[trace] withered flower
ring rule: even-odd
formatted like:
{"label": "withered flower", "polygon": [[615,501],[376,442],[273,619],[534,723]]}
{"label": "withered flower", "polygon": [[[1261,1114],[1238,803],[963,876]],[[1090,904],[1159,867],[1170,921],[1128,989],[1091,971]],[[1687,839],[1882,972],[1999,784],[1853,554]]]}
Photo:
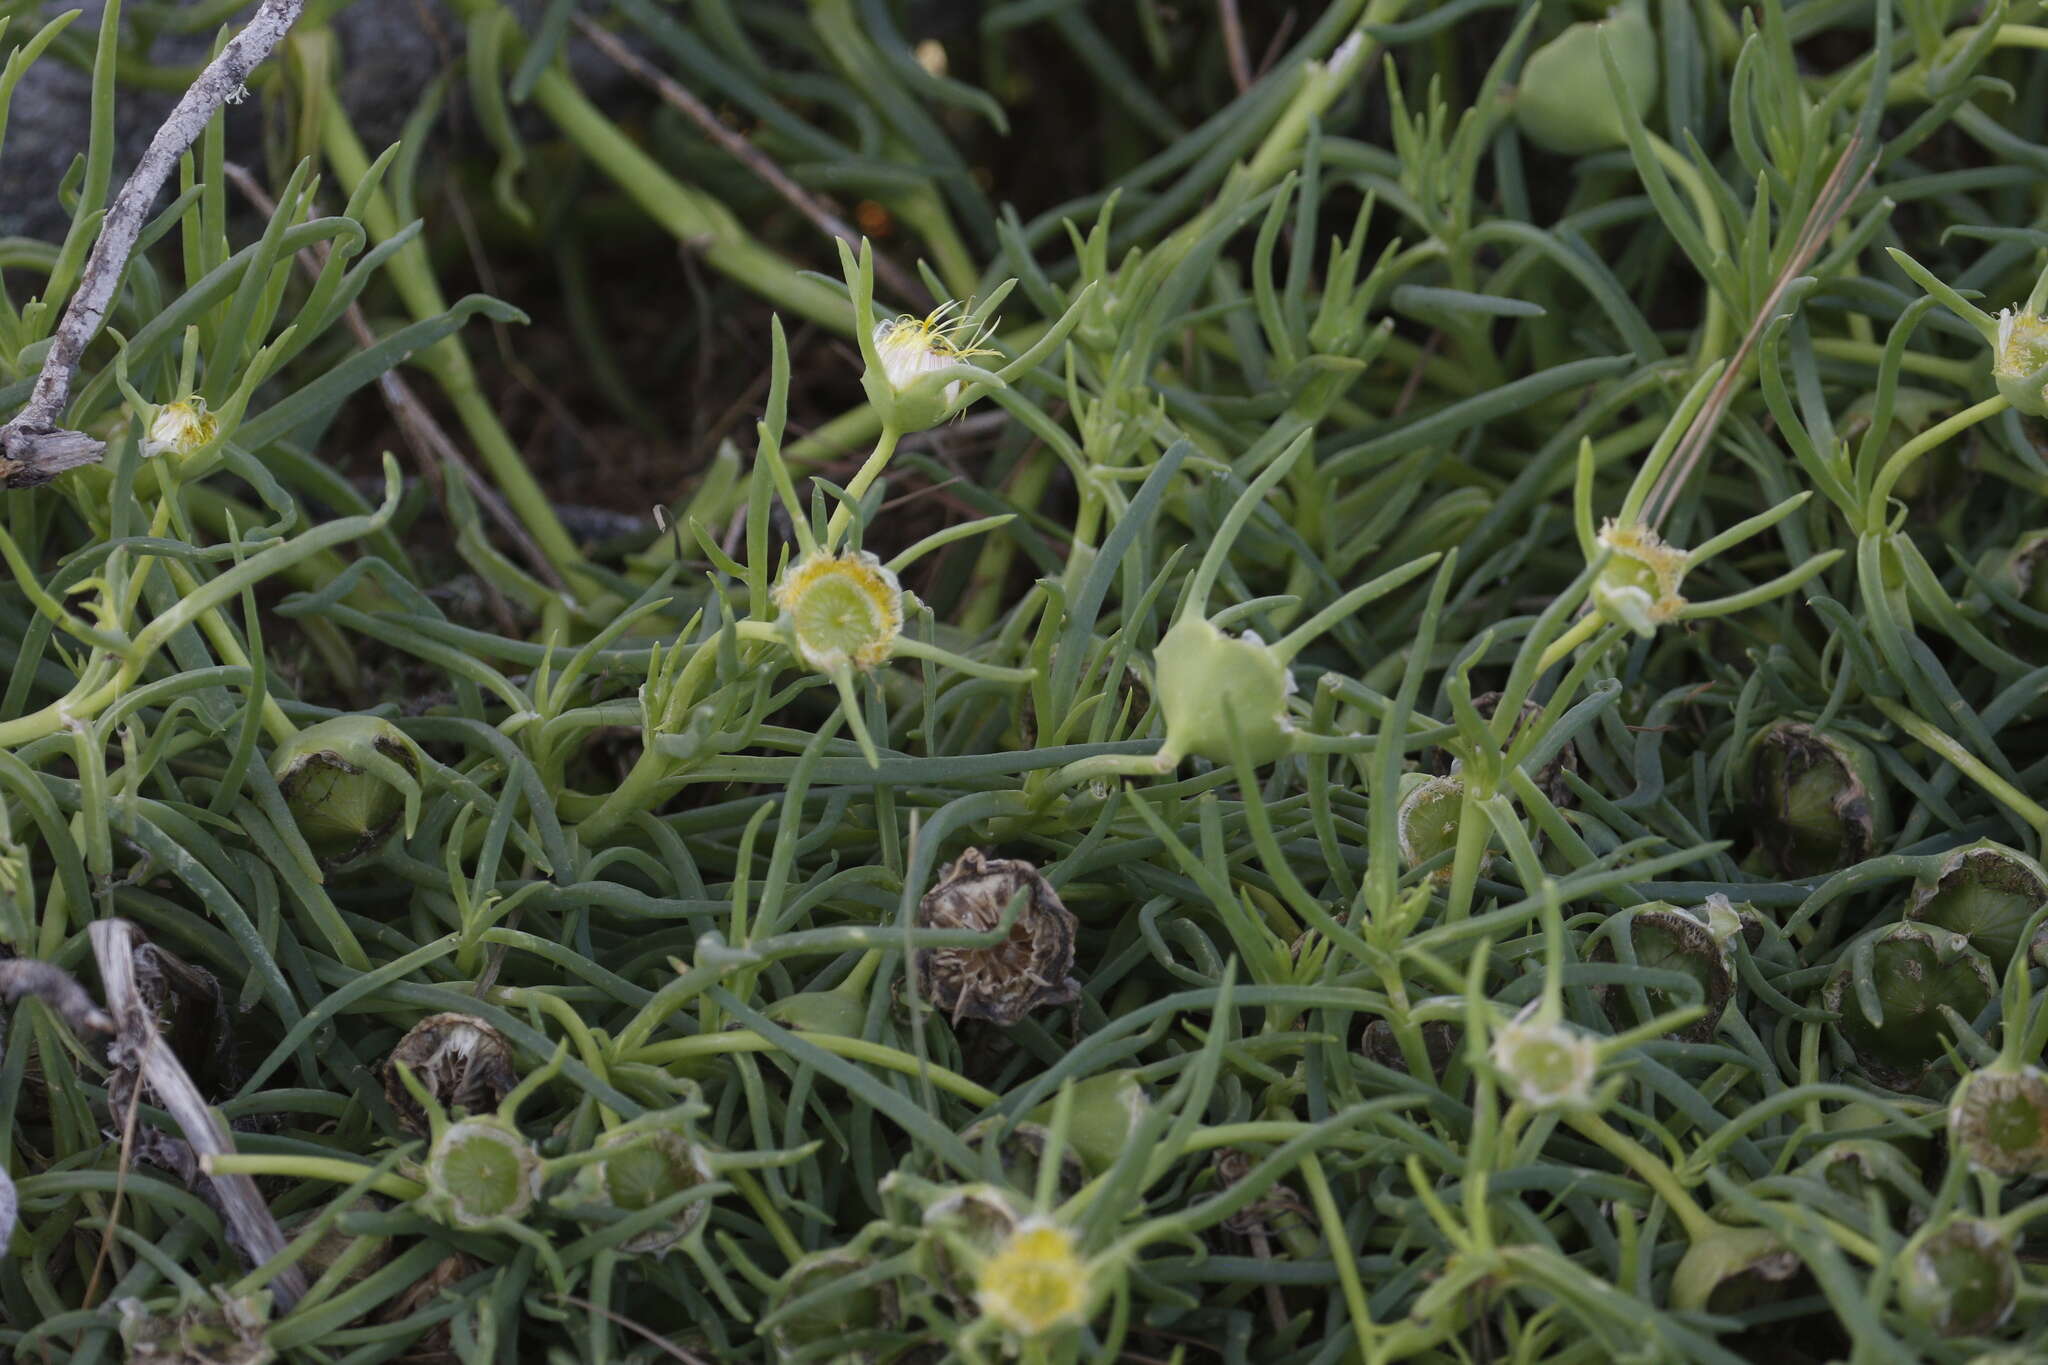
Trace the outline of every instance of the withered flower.
{"label": "withered flower", "polygon": [[494,1110],[517,1082],[510,1042],[496,1028],[478,1017],[459,1013],[441,1013],[424,1018],[405,1035],[391,1053],[382,1070],[383,1089],[406,1132],[424,1135],[428,1130],[428,1118],[398,1077],[397,1064],[403,1063],[447,1111],[465,1110],[473,1114]]}
{"label": "withered flower", "polygon": [[1077,921],[1045,878],[1027,861],[991,858],[972,848],[965,850],[920,901],[918,927],[986,932],[997,928],[1013,898],[1025,897],[1007,938],[992,947],[927,949],[915,953],[920,990],[957,1022],[967,1016],[1006,1026],[1015,1024],[1035,1008],[1073,1002],[1079,994],[1079,984],[1070,977]]}

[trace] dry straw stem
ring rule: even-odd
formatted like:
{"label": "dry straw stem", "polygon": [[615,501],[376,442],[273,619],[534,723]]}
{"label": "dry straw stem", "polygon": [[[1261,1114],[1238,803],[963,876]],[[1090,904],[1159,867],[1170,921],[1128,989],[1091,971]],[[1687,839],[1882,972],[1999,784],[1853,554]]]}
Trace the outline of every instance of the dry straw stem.
{"label": "dry straw stem", "polygon": [[1694,468],[1704,456],[1741,380],[1746,360],[1775,317],[1782,298],[1815,257],[1876,170],[1877,157],[1870,158],[1852,181],[1850,173],[1862,149],[1862,136],[1852,135],[1822,188],[1786,262],[1739,345],[1644,504],[1647,525],[1656,530],[1670,513]]}
{"label": "dry straw stem", "polygon": [[[153,1012],[143,998],[136,970],[136,953],[147,944],[140,930],[127,920],[111,919],[93,923],[88,930],[117,1037],[108,1052],[117,1072],[109,1085],[109,1096],[121,1089],[124,1073],[129,1085],[140,1080],[177,1123],[210,1179],[238,1246],[253,1266],[264,1265],[284,1249],[287,1240],[248,1175],[214,1174],[209,1159],[237,1151],[225,1125],[208,1106],[173,1051],[158,1034]],[[297,1265],[282,1269],[269,1283],[280,1311],[287,1311],[305,1293],[306,1283]]]}
{"label": "dry straw stem", "polygon": [[149,212],[172,171],[224,103],[238,96],[248,76],[274,49],[299,16],[305,0],[265,0],[249,23],[200,73],[158,130],[106,213],[100,233],[50,345],[27,405],[0,430],[0,484],[10,489],[37,486],[67,469],[99,461],[105,444],[83,433],[59,429],[54,425],[66,407],[77,365],[103,324]]}

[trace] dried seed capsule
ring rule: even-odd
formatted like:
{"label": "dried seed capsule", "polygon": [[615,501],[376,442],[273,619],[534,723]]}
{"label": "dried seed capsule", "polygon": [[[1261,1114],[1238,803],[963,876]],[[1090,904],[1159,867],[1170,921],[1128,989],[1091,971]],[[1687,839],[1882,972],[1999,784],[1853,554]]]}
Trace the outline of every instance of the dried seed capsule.
{"label": "dried seed capsule", "polygon": [[1906,913],[1908,919],[1933,924],[1962,935],[1999,969],[2011,962],[2029,918],[2048,901],[2048,874],[2033,858],[1989,840],[1982,840],[1947,853],[1934,880],[1917,885]]}
{"label": "dried seed capsule", "polygon": [[266,1339],[271,1307],[268,1291],[237,1296],[217,1286],[184,1293],[169,1311],[153,1311],[137,1298],[119,1300],[120,1331],[129,1361],[141,1365],[263,1365],[277,1357]]}
{"label": "dried seed capsule", "polygon": [[[782,1359],[791,1359],[811,1348],[844,1341],[861,1333],[893,1328],[900,1319],[895,1287],[889,1280],[861,1281],[874,1264],[869,1257],[837,1249],[811,1254],[794,1263],[778,1285],[770,1337]],[[829,1359],[849,1365],[866,1365],[878,1358],[872,1351],[854,1349],[834,1352]],[[785,1310],[803,1300],[811,1300],[792,1312]]]}
{"label": "dried seed capsule", "polygon": [[273,771],[303,837],[315,853],[329,862],[345,862],[374,851],[390,835],[409,806],[417,806],[420,762],[411,741],[389,722],[370,715],[346,715],[327,720],[306,729],[278,749],[273,758]]}
{"label": "dried seed capsule", "polygon": [[1674,1271],[1670,1292],[1671,1306],[1679,1310],[1729,1314],[1781,1300],[1789,1293],[1791,1280],[1803,1267],[1800,1259],[1767,1230],[1759,1228],[1727,1228],[1692,1243]]}
{"label": "dried seed capsule", "polygon": [[1166,632],[1155,652],[1155,688],[1167,731],[1158,760],[1161,771],[1173,768],[1184,756],[1195,755],[1221,764],[1232,761],[1232,726],[1245,752],[1255,767],[1273,763],[1290,752],[1297,733],[1288,712],[1288,699],[1297,689],[1288,663],[1251,631],[1233,638],[1200,616],[1185,615]]}
{"label": "dried seed capsule", "polygon": [[2009,1237],[1993,1223],[1966,1217],[1951,1217],[1926,1225],[1902,1248],[1895,1270],[1901,1307],[1910,1315],[1943,1336],[1980,1336],[1998,1328],[2011,1316],[2017,1299],[2018,1265]]}
{"label": "dried seed capsule", "polygon": [[[1725,940],[1694,915],[1663,902],[1653,902],[1628,912],[1628,933],[1638,967],[1681,973],[1699,982],[1707,1014],[1669,1036],[1688,1042],[1706,1042],[1714,1036],[1734,988],[1734,971]],[[1644,991],[1653,1012],[1662,1013],[1682,1007],[1679,993],[1652,986]],[[1628,993],[1617,987],[1600,986],[1597,990],[1612,1017],[1628,1006]],[[1597,960],[1612,961],[1616,955],[1604,940],[1599,946]]]}
{"label": "dried seed capsule", "polygon": [[382,1074],[384,1092],[405,1131],[421,1135],[428,1131],[428,1117],[400,1080],[397,1066],[406,1065],[445,1111],[479,1113],[494,1110],[516,1084],[511,1044],[495,1027],[478,1017],[457,1013],[443,1013],[425,1017],[404,1036],[387,1059]]}
{"label": "dried seed capsule", "polygon": [[[1528,56],[1514,99],[1514,113],[1524,135],[1546,150],[1565,155],[1578,155],[1628,144],[1627,123],[1641,120],[1655,97],[1659,82],[1657,39],[1641,0],[1629,0],[1598,21],[1575,23]],[[1617,101],[1601,51],[1603,38],[1622,74],[1626,102]]]}
{"label": "dried seed capsule", "polygon": [[1867,747],[1844,736],[1797,721],[1781,720],[1760,731],[1746,750],[1747,782],[1755,836],[1781,877],[1798,878],[1824,876],[1867,859],[1890,834],[1889,802],[1877,762]]}
{"label": "dried seed capsule", "polygon": [[[1066,1143],[1094,1172],[1108,1169],[1128,1145],[1133,1132],[1149,1111],[1150,1100],[1135,1070],[1120,1070],[1101,1073],[1072,1085]],[[1053,1120],[1056,1101],[1048,1101],[1031,1112],[1028,1119],[1048,1128]]]}
{"label": "dried seed capsule", "polygon": [[2004,1177],[2048,1172],[2048,1074],[2033,1065],[2003,1066],[1996,1064],[1964,1076],[1948,1106],[1948,1129],[1952,1146],[1960,1150],[1975,1169]]}
{"label": "dried seed capsule", "polygon": [[918,950],[915,954],[920,990],[956,1021],[966,1016],[1005,1026],[1014,1024],[1035,1008],[1071,1003],[1079,996],[1079,984],[1070,977],[1077,921],[1051,886],[1029,862],[990,858],[972,847],[962,853],[921,900],[918,921],[921,928],[987,931],[997,928],[1013,898],[1026,898],[1006,938],[992,947]]}
{"label": "dried seed capsule", "polygon": [[[1997,978],[1988,961],[1959,935],[1934,926],[1898,922],[1845,955],[1821,994],[1824,1007],[1841,1015],[1837,1026],[1869,1078],[1890,1089],[1914,1090],[1941,1057],[1948,1030],[1937,1006],[1947,1004],[1966,1020],[1985,1008],[1997,989]],[[1871,992],[1857,990],[1858,974],[1867,971]]]}

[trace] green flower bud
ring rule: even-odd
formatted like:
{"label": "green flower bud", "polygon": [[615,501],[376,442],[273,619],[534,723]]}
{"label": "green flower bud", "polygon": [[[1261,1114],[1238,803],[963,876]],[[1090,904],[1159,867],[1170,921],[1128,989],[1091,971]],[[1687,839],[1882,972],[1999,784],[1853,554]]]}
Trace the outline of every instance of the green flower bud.
{"label": "green flower bud", "polygon": [[1964,1076],[1948,1107],[1948,1129],[1952,1147],[1962,1152],[1974,1169],[2003,1177],[2048,1173],[2048,1074],[2033,1065],[2006,1067],[1995,1064]]}
{"label": "green flower bud", "polygon": [[[1119,1070],[1099,1074],[1073,1084],[1066,1143],[1094,1173],[1111,1167],[1127,1146],[1132,1133],[1150,1108],[1150,1101],[1135,1071]],[[1029,1120],[1047,1128],[1051,1126],[1055,1101],[1048,1101],[1026,1116]]]}
{"label": "green flower bud", "polygon": [[878,1357],[871,1351],[855,1349],[830,1350],[861,1334],[894,1328],[900,1319],[895,1286],[888,1280],[873,1281],[862,1278],[874,1266],[870,1258],[841,1249],[810,1254],[793,1264],[778,1285],[769,1336],[783,1360],[828,1358],[836,1362],[872,1362]]}
{"label": "green flower bud", "polygon": [[142,1365],[265,1365],[277,1355],[266,1339],[271,1307],[269,1291],[237,1296],[218,1286],[186,1292],[168,1311],[154,1311],[137,1298],[119,1300],[120,1328],[128,1362]]}
{"label": "green flower bud", "polygon": [[1805,1164],[1805,1171],[1822,1179],[1826,1184],[1860,1207],[1869,1191],[1875,1190],[1889,1208],[1902,1213],[1916,1195],[1925,1198],[1919,1179],[1920,1166],[1908,1159],[1899,1148],[1888,1142],[1866,1139],[1831,1142]]}
{"label": "green flower bud", "polygon": [[765,1007],[762,1012],[773,1022],[800,1032],[815,1032],[839,1037],[858,1038],[864,1033],[868,1006],[864,999],[833,990],[801,993],[785,997]]}
{"label": "green flower bud", "polygon": [[1755,836],[1779,874],[1790,879],[1826,876],[1868,858],[1889,834],[1890,816],[1886,790],[1875,758],[1865,745],[1799,721],[1781,720],[1763,729],[1750,742],[1745,753],[1746,775]]}
{"label": "green flower bud", "polygon": [[2048,899],[2048,874],[2033,858],[1989,840],[1981,840],[1946,854],[1934,881],[1917,885],[1906,913],[1908,919],[1936,925],[1963,936],[1999,969],[2010,963],[2029,919]]}
{"label": "green flower bud", "polygon": [[1276,761],[1291,751],[1296,732],[1287,708],[1296,687],[1289,666],[1251,631],[1232,638],[1201,616],[1186,615],[1167,631],[1155,653],[1155,688],[1166,725],[1166,738],[1157,761],[1162,772],[1191,754],[1220,763],[1230,762],[1232,723],[1253,765],[1262,766]]}
{"label": "green flower bud", "polygon": [[[1434,777],[1411,772],[1402,776],[1397,814],[1398,845],[1404,867],[1412,870],[1453,852],[1457,843],[1465,788],[1461,779],[1451,776]],[[1448,859],[1429,874],[1439,881],[1449,881],[1455,870]],[[1491,852],[1482,854],[1481,868],[1491,864]]]}
{"label": "green flower bud", "polygon": [[[1628,911],[1628,928],[1637,966],[1656,970],[1679,972],[1700,983],[1707,1014],[1671,1035],[1685,1042],[1705,1042],[1713,1037],[1734,988],[1734,971],[1724,936],[1719,936],[1701,918],[1663,902],[1654,902]],[[1657,986],[1644,990],[1653,1013],[1673,1011],[1686,1003],[1678,994]],[[1617,987],[1597,988],[1611,1016],[1617,1016],[1628,1004],[1627,992]],[[1614,951],[1603,939],[1597,951],[1598,961],[1613,961]],[[1738,920],[1725,934],[1740,932]],[[1723,912],[1733,918],[1732,907]]]}
{"label": "green flower bud", "polygon": [[[1961,936],[1935,926],[1898,922],[1844,955],[1822,993],[1824,1007],[1841,1015],[1837,1026],[1869,1078],[1888,1088],[1904,1091],[1917,1088],[1935,1062],[1944,1057],[1943,1042],[1949,1035],[1938,1005],[1946,1004],[1967,1020],[1982,1010],[1997,990],[1997,977],[1986,959]],[[1869,990],[1857,989],[1860,980],[1867,981]]]}
{"label": "green flower bud", "polygon": [[[1630,0],[1601,20],[1575,23],[1527,58],[1514,99],[1514,113],[1524,135],[1543,149],[1565,155],[1578,155],[1627,145],[1627,123],[1642,120],[1659,90],[1657,39],[1641,0]],[[1622,75],[1626,104],[1617,101],[1601,51],[1603,37]]]}
{"label": "green flower bud", "polygon": [[1994,1224],[1969,1217],[1950,1217],[1925,1226],[1902,1248],[1895,1268],[1900,1306],[1912,1317],[1943,1336],[1976,1336],[1995,1330],[2010,1318],[2016,1302],[2019,1269],[2009,1237]]}
{"label": "green flower bud", "polygon": [[1998,391],[2020,412],[2033,416],[2048,416],[2048,320],[2027,309],[2001,309],[1993,345],[1993,378]]}
{"label": "green flower bud", "polygon": [[361,714],[336,717],[307,728],[275,751],[272,769],[303,837],[316,854],[330,862],[346,862],[374,851],[390,835],[403,812],[409,832],[417,812],[420,793],[418,753],[411,741],[388,720]]}
{"label": "green flower bud", "polygon": [[1675,1270],[1669,1291],[1672,1308],[1728,1315],[1782,1300],[1790,1291],[1790,1283],[1803,1267],[1798,1257],[1779,1242],[1775,1235],[1762,1228],[1727,1228],[1692,1243]]}

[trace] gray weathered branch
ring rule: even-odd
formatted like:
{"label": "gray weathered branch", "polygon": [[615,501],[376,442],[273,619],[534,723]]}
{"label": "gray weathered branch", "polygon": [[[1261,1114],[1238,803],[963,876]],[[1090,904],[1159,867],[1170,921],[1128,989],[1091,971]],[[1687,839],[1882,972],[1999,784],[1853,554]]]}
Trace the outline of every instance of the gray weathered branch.
{"label": "gray weathered branch", "polygon": [[0,484],[10,489],[37,486],[66,470],[100,460],[105,444],[81,432],[58,429],[55,424],[69,401],[71,384],[81,357],[99,332],[148,215],[173,170],[223,104],[238,97],[248,76],[274,49],[299,16],[306,0],[265,0],[250,21],[202,71],[165,120],[106,213],[100,233],[53,338],[27,405],[0,430]]}

